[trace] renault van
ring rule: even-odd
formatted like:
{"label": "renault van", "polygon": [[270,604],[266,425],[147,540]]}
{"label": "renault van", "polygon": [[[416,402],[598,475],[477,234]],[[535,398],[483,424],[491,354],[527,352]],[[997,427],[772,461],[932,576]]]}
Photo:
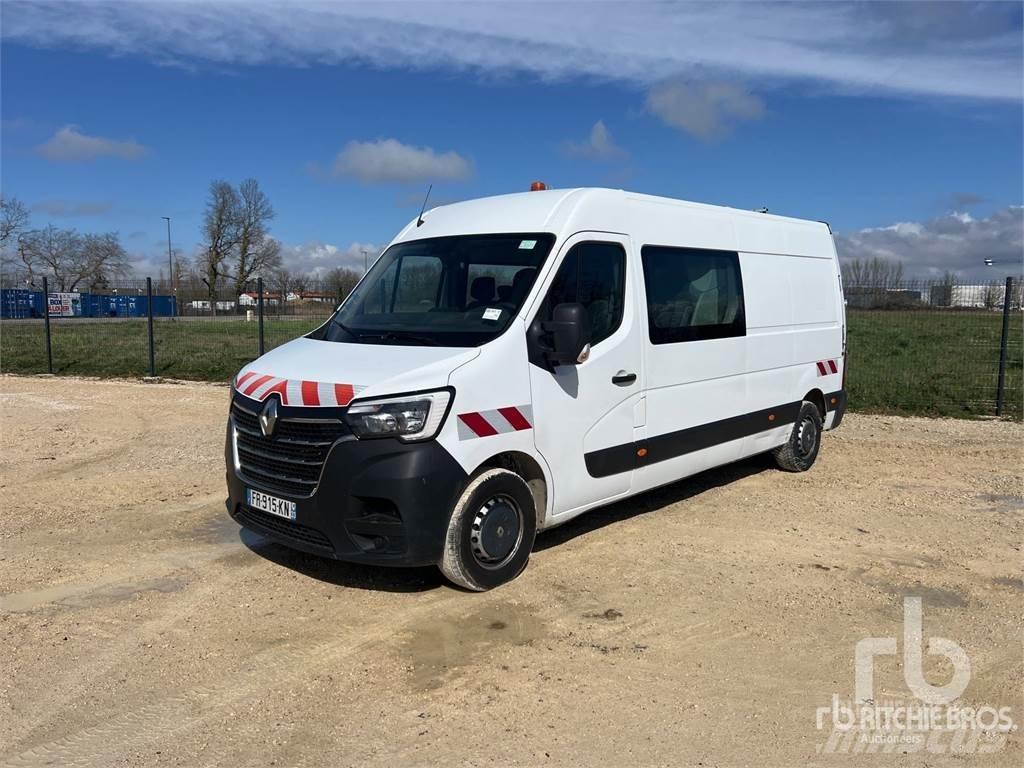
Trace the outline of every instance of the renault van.
{"label": "renault van", "polygon": [[228,512],[239,524],[293,548],[346,561],[392,565],[437,564],[449,580],[471,590],[487,590],[517,577],[527,562],[537,534],[592,509],[754,454],[771,452],[784,471],[808,471],[818,455],[822,432],[839,426],[845,408],[845,314],[839,264],[827,224],[606,189],[540,190],[439,206],[419,216],[401,231],[327,323],[247,364],[234,379],[226,445]]}

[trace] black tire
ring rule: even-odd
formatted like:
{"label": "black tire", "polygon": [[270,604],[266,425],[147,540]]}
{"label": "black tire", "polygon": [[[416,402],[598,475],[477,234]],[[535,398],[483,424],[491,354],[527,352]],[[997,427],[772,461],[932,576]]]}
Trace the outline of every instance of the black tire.
{"label": "black tire", "polygon": [[473,477],[458,500],[450,518],[440,570],[454,584],[474,591],[484,591],[513,580],[526,567],[536,534],[536,514],[533,496],[525,480],[511,470],[493,468],[484,470]]}
{"label": "black tire", "polygon": [[823,422],[821,413],[813,402],[804,401],[801,405],[797,420],[786,443],[774,450],[773,454],[778,465],[783,470],[793,472],[802,472],[808,470],[814,463],[820,449]]}

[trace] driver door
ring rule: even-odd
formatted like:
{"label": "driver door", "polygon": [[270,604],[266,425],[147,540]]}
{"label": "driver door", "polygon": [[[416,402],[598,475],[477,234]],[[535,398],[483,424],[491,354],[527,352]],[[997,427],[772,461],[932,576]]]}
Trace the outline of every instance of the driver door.
{"label": "driver door", "polygon": [[644,425],[642,348],[644,331],[635,295],[637,282],[629,237],[601,232],[578,233],[564,243],[559,253],[557,267],[544,284],[539,306],[532,308],[531,324],[549,320],[556,304],[578,302],[586,308],[592,331],[590,355],[582,364],[551,366],[531,355],[530,374],[535,423],[534,436],[537,449],[546,461],[553,479],[552,521],[565,520],[589,507],[628,493],[632,487],[635,459],[634,443]]}

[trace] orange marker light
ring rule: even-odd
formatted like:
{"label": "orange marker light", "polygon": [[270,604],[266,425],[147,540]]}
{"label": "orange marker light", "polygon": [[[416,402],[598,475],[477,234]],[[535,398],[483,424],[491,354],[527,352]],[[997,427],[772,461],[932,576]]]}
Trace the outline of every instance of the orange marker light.
{"label": "orange marker light", "polygon": [[775,416],[774,414],[770,414],[768,417],[768,419],[770,422],[775,420]]}
{"label": "orange marker light", "polygon": [[540,181],[531,182],[530,191],[543,191],[548,189],[545,183]]}
{"label": "orange marker light", "polygon": [[637,456],[642,457],[646,456],[648,452],[646,448],[641,448],[637,450]]}

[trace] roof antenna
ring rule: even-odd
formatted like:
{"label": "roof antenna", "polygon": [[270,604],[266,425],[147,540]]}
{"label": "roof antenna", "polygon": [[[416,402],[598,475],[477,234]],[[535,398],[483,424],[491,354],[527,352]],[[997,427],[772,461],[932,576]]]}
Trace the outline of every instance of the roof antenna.
{"label": "roof antenna", "polygon": [[421,210],[419,214],[416,226],[419,227],[424,223],[423,216],[429,197],[430,193],[432,189],[432,184],[429,186],[422,205]]}

